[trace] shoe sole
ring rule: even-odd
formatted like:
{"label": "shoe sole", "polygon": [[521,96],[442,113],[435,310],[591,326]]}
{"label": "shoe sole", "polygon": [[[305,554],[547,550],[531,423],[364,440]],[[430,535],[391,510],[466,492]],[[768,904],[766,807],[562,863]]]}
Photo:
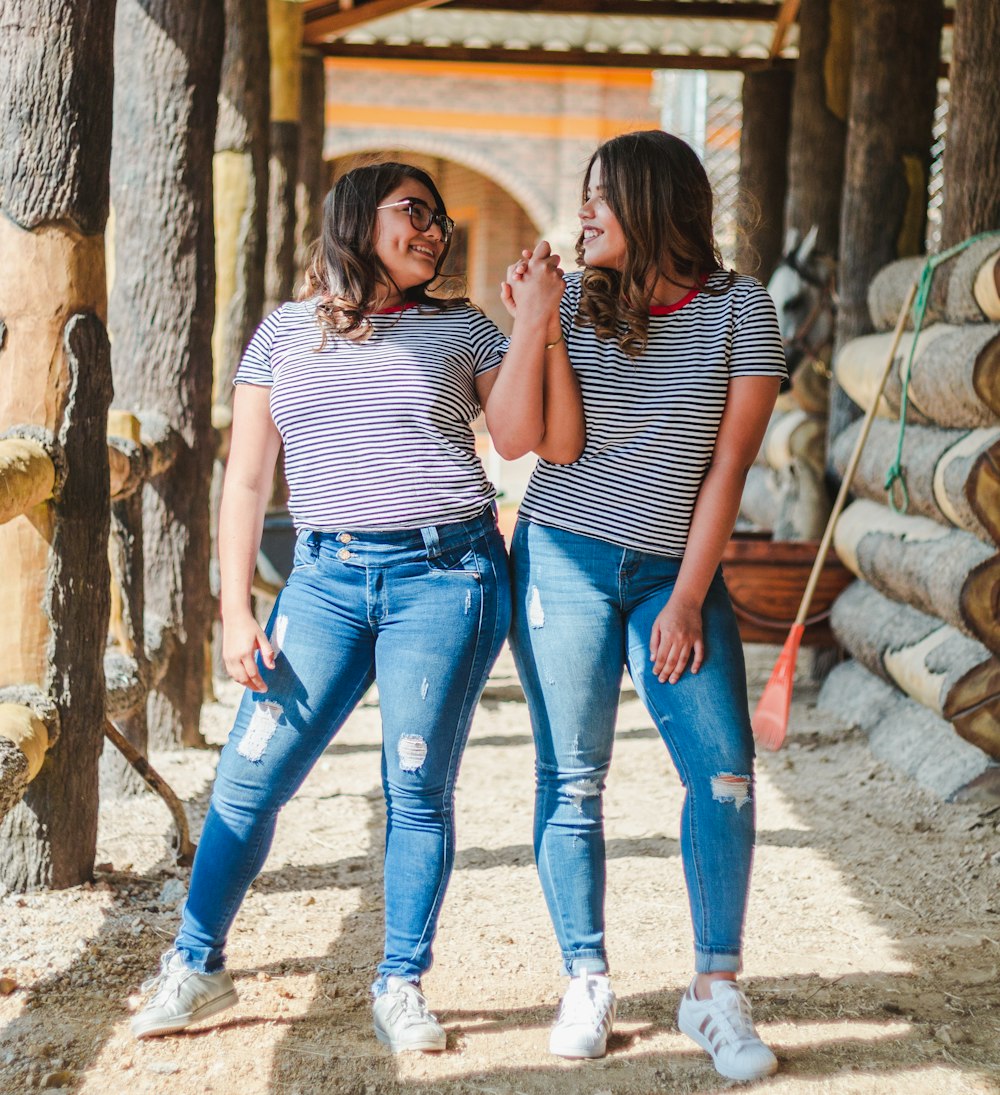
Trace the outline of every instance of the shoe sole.
{"label": "shoe sole", "polygon": [[378,1042],[389,1047],[394,1054],[412,1050],[423,1052],[443,1052],[446,1048],[446,1040],[442,1042],[428,1039],[421,1041],[408,1042],[404,1044],[394,1042],[388,1034],[376,1026],[374,1032]]}
{"label": "shoe sole", "polygon": [[606,1056],[606,1044],[596,1047],[591,1051],[584,1051],[576,1049],[571,1050],[559,1048],[550,1041],[549,1050],[550,1054],[554,1055],[567,1059],[599,1059]]}
{"label": "shoe sole", "polygon": [[774,1074],[779,1067],[776,1059],[771,1066],[763,1070],[757,1070],[751,1073],[740,1073],[723,1069],[717,1062],[709,1042],[701,1032],[695,1027],[689,1027],[678,1018],[678,1028],[708,1053],[717,1072],[722,1076],[728,1079],[745,1082],[756,1080]]}
{"label": "shoe sole", "polygon": [[199,1022],[231,1007],[239,1001],[236,988],[202,1005],[194,1011],[167,1023],[152,1021],[144,1025],[138,1017],[133,1021],[131,1029],[134,1036],[139,1039],[179,1032]]}

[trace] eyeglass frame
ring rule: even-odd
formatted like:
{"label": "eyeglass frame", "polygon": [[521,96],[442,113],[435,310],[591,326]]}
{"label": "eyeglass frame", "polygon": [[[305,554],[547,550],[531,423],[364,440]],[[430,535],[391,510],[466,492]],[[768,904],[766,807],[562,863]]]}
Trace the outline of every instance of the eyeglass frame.
{"label": "eyeglass frame", "polygon": [[[436,223],[442,235],[442,242],[448,243],[454,233],[456,225],[454,220],[445,214],[433,211],[428,203],[419,198],[406,197],[395,202],[375,207],[377,211],[405,206],[412,226],[418,231],[425,232],[429,230]],[[413,221],[413,211],[417,208],[427,211],[428,221],[425,227],[421,227]]]}

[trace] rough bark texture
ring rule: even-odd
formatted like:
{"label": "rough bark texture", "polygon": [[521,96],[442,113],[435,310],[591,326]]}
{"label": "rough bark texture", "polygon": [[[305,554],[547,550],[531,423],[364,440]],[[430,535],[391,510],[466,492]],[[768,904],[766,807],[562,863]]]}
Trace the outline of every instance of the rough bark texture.
{"label": "rough bark texture", "polygon": [[[918,280],[926,260],[924,256],[910,256],[889,263],[874,276],[868,287],[867,294],[868,309],[874,330],[881,332],[890,332],[894,330],[901,309],[913,283]],[[932,296],[923,320],[923,327],[943,321],[944,313]],[[913,329],[912,310],[907,318],[906,329]]]}
{"label": "rough bark texture", "polygon": [[268,150],[270,115],[267,0],[225,0],[226,24],[215,147],[215,190],[217,306],[213,344],[215,363],[215,402],[232,404],[232,379],[244,348],[263,315],[268,193]]}
{"label": "rough bark texture", "polygon": [[270,126],[270,143],[267,253],[265,269],[265,298],[264,313],[268,314],[293,297],[295,277],[295,203],[296,175],[298,167],[299,124],[287,121],[273,121]]}
{"label": "rough bark texture", "polygon": [[796,69],[792,108],[788,169],[788,193],[785,224],[805,235],[814,224],[818,229],[817,248],[829,254],[836,254],[839,245],[840,199],[843,184],[846,131],[847,90],[841,81],[850,73],[850,4],[842,0],[802,0],[799,15],[799,58]]}
{"label": "rough bark texture", "polygon": [[1000,113],[1000,7],[995,0],[962,0],[956,6],[951,67],[947,140],[944,156],[945,185],[942,221],[942,247],[946,248],[976,233],[1000,227],[1000,127],[996,124]]}
{"label": "rough bark texture", "polygon": [[[950,323],[979,323],[986,319],[996,322],[1000,319],[1000,236],[994,235],[971,245],[940,270],[935,284],[935,292],[940,289],[937,280],[946,282],[945,316]],[[988,292],[989,281],[993,283],[992,294]]]}
{"label": "rough bark texture", "polygon": [[857,500],[844,511],[837,524],[833,544],[845,565],[880,593],[940,619],[983,643],[989,650],[1000,654],[1000,557],[990,547],[967,532],[947,528],[927,518],[903,516],[868,500]]}
{"label": "rough bark texture", "polygon": [[45,436],[62,471],[55,501],[1,527],[0,552],[9,588],[22,598],[13,628],[3,619],[7,650],[25,649],[20,657],[6,658],[0,685],[35,685],[53,707],[62,732],[23,799],[0,824],[0,883],[12,889],[71,886],[87,880],[92,873],[97,821],[97,772],[104,701],[103,652],[108,616],[107,552],[109,488],[105,425],[111,387],[108,341],[104,325],[105,287],[102,235],[108,212],[107,172],[110,157],[114,4],[78,4],[53,0],[7,0],[0,16],[0,70],[6,75],[0,106],[0,212],[4,274],[0,274],[0,314],[4,327],[0,422]]}
{"label": "rough bark texture", "polygon": [[[867,306],[867,287],[880,269],[894,259],[923,251],[931,141],[943,12],[942,0],[870,0],[854,6],[853,70],[841,224],[840,264],[838,281],[840,301],[836,339],[836,347],[873,329]],[[860,412],[834,383],[831,387],[828,437],[832,440]]]}
{"label": "rough bark texture", "polygon": [[976,801],[995,805],[1000,797],[1000,766],[981,750],[956,735],[951,725],[870,672],[855,661],[847,661],[834,669],[824,682],[817,704],[819,709],[866,731],[872,752],[896,770],[908,776],[945,801]]}
{"label": "rough bark texture", "polygon": [[884,597],[865,583],[858,580],[835,601],[830,623],[840,644],[865,667],[952,723],[958,733],[994,758],[1000,758],[1000,661],[978,642],[963,635],[936,618]]}
{"label": "rough bark texture", "polygon": [[[937,324],[921,329],[910,370],[907,404],[907,421],[953,428],[972,428],[994,425],[1000,417],[1000,326],[988,324],[971,324],[959,326]],[[887,332],[860,337],[848,343],[837,358],[835,374],[840,385],[861,408],[868,409],[884,371],[886,357],[893,340]],[[885,417],[898,418],[902,408],[903,384],[913,336],[905,335],[901,341],[883,392],[878,413]]]}
{"label": "rough bark texture", "polygon": [[296,222],[295,279],[300,282],[307,265],[309,251],[313,243],[320,236],[322,221],[322,204],[328,188],[326,164],[323,157],[325,129],[325,70],[322,55],[304,50],[301,57],[301,116],[299,136],[299,158],[295,196]]}
{"label": "rough bark texture", "polygon": [[150,745],[198,744],[205,646],[210,618],[208,500],[213,448],[210,419],[212,387],[211,339],[214,313],[214,266],[212,160],[223,37],[223,2],[215,0],[193,7],[178,0],[121,0],[115,32],[116,83],[114,144],[111,175],[114,208],[116,274],[110,303],[116,407],[133,412],[159,411],[179,434],[179,451],[171,470],[152,478],[143,492],[146,607],[179,639],[158,688],[149,695]]}
{"label": "rough bark texture", "polygon": [[[1000,429],[952,430],[911,425],[906,429],[901,463],[905,474],[909,498],[908,513],[964,529],[991,546],[1000,542]],[[862,453],[851,488],[858,496],[888,505],[885,483],[886,472],[896,459],[899,424],[876,418]],[[856,421],[837,438],[832,455],[838,473],[843,475],[861,425]]]}
{"label": "rough bark texture", "polygon": [[925,0],[917,5],[907,0],[869,0],[855,9],[853,74],[841,226],[838,345],[873,329],[867,306],[867,288],[877,272],[894,259],[920,253],[923,244],[927,186],[943,6],[939,0]]}
{"label": "rough bark texture", "polygon": [[770,69],[747,73],[744,77],[742,98],[743,112],[740,146],[740,199],[738,214],[736,269],[751,274],[766,284],[782,255],[784,239],[784,210],[788,186],[788,145],[790,128],[793,75],[790,71]]}

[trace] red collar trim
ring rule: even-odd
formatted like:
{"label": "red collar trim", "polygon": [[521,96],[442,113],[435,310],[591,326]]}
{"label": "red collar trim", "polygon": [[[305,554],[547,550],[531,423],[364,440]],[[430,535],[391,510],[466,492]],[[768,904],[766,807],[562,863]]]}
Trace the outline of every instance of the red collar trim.
{"label": "red collar trim", "polygon": [[406,310],[418,307],[417,302],[410,301],[398,306],[389,307],[378,310],[371,314],[382,315],[400,313]]}
{"label": "red collar trim", "polygon": [[649,310],[649,315],[654,316],[668,315],[679,310],[689,303],[697,296],[700,291],[700,287],[693,287],[687,294],[677,301],[669,305],[650,305]]}

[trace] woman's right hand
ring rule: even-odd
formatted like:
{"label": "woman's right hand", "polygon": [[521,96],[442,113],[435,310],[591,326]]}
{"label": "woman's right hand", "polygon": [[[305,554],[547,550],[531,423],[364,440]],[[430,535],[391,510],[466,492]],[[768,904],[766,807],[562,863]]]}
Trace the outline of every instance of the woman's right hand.
{"label": "woman's right hand", "polygon": [[543,319],[549,321],[549,325],[557,337],[559,326],[559,305],[565,289],[564,273],[559,264],[561,256],[553,254],[547,241],[541,240],[532,251],[524,250],[520,259],[508,267],[507,276],[501,287],[501,300],[508,312],[514,317]]}
{"label": "woman's right hand", "polygon": [[268,669],[275,669],[275,653],[266,635],[250,611],[249,607],[235,618],[226,618],[223,623],[223,659],[228,675],[237,683],[250,688],[254,692],[267,692],[255,655],[259,650],[261,659]]}

